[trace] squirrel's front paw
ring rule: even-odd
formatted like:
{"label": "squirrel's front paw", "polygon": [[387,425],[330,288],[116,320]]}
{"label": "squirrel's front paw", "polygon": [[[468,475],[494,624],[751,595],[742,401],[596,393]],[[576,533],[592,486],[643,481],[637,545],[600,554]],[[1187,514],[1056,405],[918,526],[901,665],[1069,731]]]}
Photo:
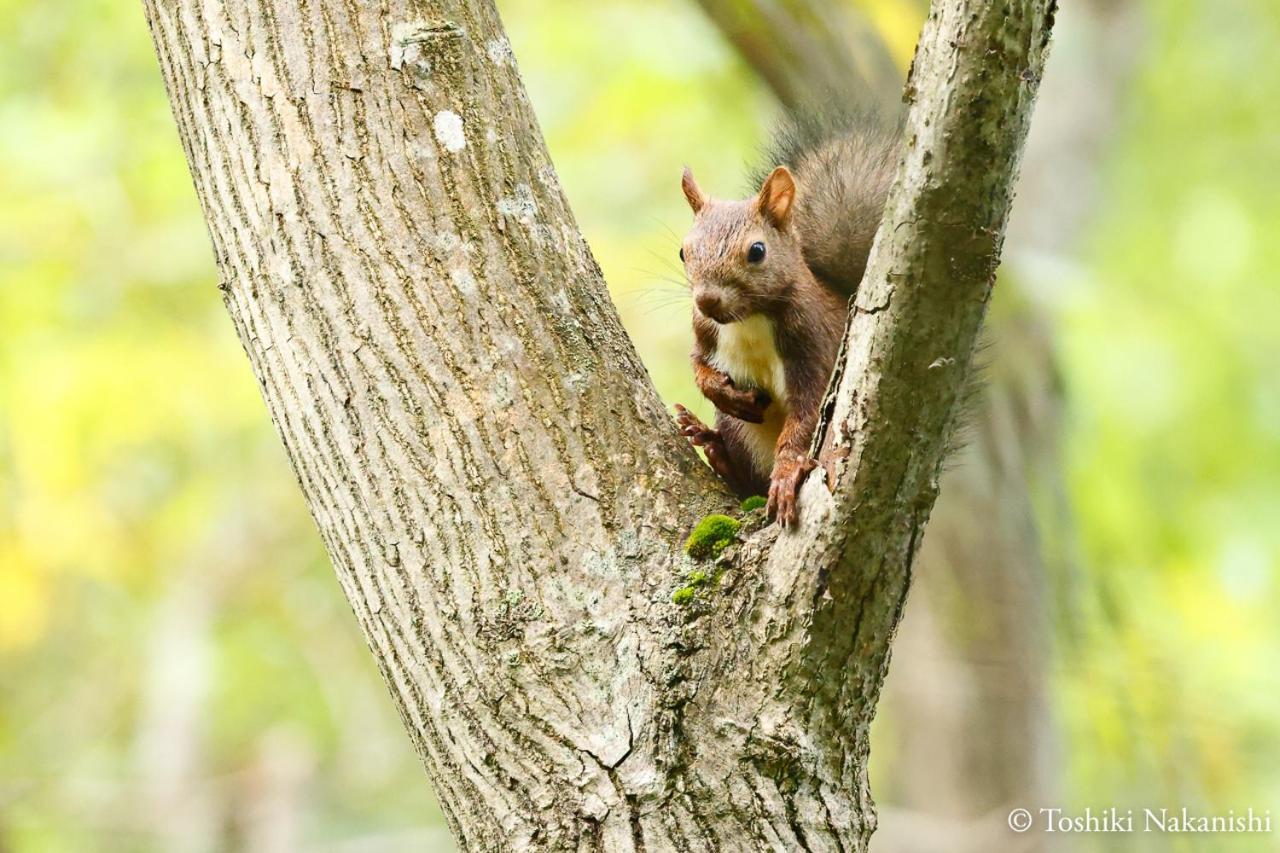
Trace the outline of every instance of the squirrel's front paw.
{"label": "squirrel's front paw", "polygon": [[798,454],[790,456],[780,456],[776,459],[771,476],[766,512],[771,519],[776,519],[779,524],[784,527],[795,524],[798,519],[798,493],[806,475],[816,467],[816,461],[806,456]]}
{"label": "squirrel's front paw", "polygon": [[709,389],[708,398],[719,411],[731,416],[750,423],[763,423],[765,412],[772,400],[768,393],[758,388],[741,389],[736,387],[729,378],[725,376],[725,382]]}

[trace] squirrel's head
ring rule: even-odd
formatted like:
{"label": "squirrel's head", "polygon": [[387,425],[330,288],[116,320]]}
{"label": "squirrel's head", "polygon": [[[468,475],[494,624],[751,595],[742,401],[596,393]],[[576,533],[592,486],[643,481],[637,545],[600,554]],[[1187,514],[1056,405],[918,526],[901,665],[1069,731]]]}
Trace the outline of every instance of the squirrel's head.
{"label": "squirrel's head", "polygon": [[789,169],[780,165],[767,177],[755,198],[728,202],[710,198],[701,191],[688,168],[683,172],[682,189],[694,214],[694,224],[682,244],[680,256],[691,287],[696,311],[722,325],[760,314],[769,314],[784,305],[799,276],[807,273],[799,241],[791,222],[797,187]]}

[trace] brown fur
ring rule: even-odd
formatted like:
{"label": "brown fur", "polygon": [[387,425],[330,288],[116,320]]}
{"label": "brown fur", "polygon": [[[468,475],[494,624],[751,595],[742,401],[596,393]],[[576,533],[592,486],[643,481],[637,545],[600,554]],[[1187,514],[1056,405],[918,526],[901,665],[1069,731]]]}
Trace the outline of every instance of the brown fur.
{"label": "brown fur", "polygon": [[[841,344],[848,299],[860,282],[888,188],[891,163],[888,143],[848,134],[831,137],[807,149],[793,146],[790,168],[778,166],[765,177],[755,198],[735,201],[714,200],[703,193],[687,168],[681,186],[696,218],[681,250],[692,290],[695,345],[692,358],[697,387],[717,408],[714,428],[707,427],[680,406],[677,417],[682,433],[706,452],[710,464],[740,496],[768,493],[768,513],[785,525],[796,521],[796,495],[805,475],[814,467],[809,450],[826,387]],[[754,243],[764,244],[764,258],[753,264],[748,255]]]}

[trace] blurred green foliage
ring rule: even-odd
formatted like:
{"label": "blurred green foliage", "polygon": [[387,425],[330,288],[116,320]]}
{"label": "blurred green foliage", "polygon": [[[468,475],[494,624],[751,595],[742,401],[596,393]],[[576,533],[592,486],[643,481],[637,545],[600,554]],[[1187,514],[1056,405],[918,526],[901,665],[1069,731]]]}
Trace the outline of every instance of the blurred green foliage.
{"label": "blurred green foliage", "polygon": [[[217,294],[212,258],[138,4],[70,0],[55,4],[0,0],[0,412],[0,848],[23,851],[270,849],[279,836],[304,849],[448,849],[424,779],[328,566]],[[1066,467],[1081,539],[1079,593],[1066,612],[1054,676],[1057,713],[1064,723],[1064,797],[1083,806],[1203,803],[1224,809],[1280,805],[1280,589],[1275,578],[1280,549],[1280,185],[1279,10],[1271,0],[1150,0],[1137,84],[1127,98],[1090,241],[1050,283],[1071,407]],[[561,0],[508,0],[500,4],[560,174],[636,343],[664,397],[709,413],[690,383],[685,358],[690,343],[676,248],[689,216],[676,186],[685,162],[713,194],[735,195],[774,106],[691,3],[680,0]],[[903,0],[863,3],[904,63],[919,25],[919,4]],[[1128,849],[1122,841],[1090,839],[1104,849]]]}
{"label": "blurred green foliage", "polygon": [[[1070,734],[1068,780],[1092,802],[1208,804],[1220,809],[1280,809],[1280,583],[1280,281],[1280,113],[1274,102],[1280,87],[1280,6],[1266,0],[1148,3],[1140,66],[1104,177],[1104,201],[1087,247],[1054,286],[1070,410],[1067,467],[1091,596],[1063,645],[1058,703]],[[1211,848],[1187,841],[1185,849],[1277,849],[1274,841],[1221,840]]]}
{"label": "blurred green foliage", "polygon": [[0,362],[0,849],[28,851],[265,849],[263,839],[281,831],[309,850],[326,841],[376,836],[404,849],[440,835],[441,817],[330,570],[217,293],[213,259],[139,4],[0,2]]}

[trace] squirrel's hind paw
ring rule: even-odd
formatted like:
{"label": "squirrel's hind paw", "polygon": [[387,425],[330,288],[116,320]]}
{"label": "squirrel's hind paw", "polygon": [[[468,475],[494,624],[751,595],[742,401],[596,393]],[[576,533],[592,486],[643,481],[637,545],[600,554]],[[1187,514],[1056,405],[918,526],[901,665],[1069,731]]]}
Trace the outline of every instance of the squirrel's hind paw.
{"label": "squirrel's hind paw", "polygon": [[689,439],[694,446],[704,446],[707,442],[721,442],[721,437],[719,432],[707,426],[694,414],[681,405],[676,404],[676,422],[682,435]]}
{"label": "squirrel's hind paw", "polygon": [[693,446],[702,449],[711,468],[722,478],[728,480],[732,475],[732,467],[727,449],[720,432],[706,425],[682,405],[676,404],[676,422],[681,435],[685,436]]}

